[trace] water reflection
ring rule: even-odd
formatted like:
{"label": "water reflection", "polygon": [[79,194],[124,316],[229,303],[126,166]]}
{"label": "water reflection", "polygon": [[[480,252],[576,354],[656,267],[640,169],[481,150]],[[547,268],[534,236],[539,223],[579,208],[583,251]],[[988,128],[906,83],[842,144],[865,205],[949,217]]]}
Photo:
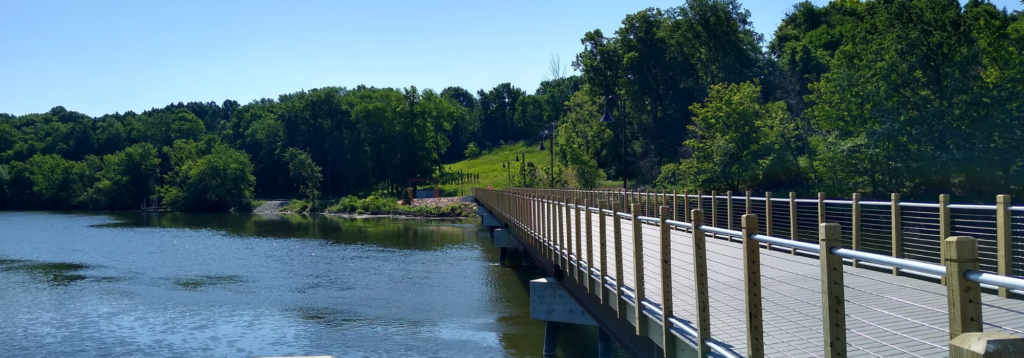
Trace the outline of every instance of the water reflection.
{"label": "water reflection", "polygon": [[340,244],[365,244],[400,249],[435,250],[449,245],[465,243],[465,236],[477,232],[476,220],[466,219],[435,219],[431,220],[375,217],[355,218],[327,216],[231,214],[226,213],[212,214],[168,213],[141,212],[110,215],[118,221],[97,226],[115,228],[147,227],[199,229],[204,230],[213,229],[222,230],[234,236],[272,238],[305,238],[327,240]]}
{"label": "water reflection", "polygon": [[[0,356],[55,355],[74,357],[111,356],[241,356],[274,355],[513,357],[540,356],[544,324],[529,318],[528,281],[543,275],[536,267],[496,266],[498,251],[474,221],[449,221],[320,217],[158,213],[72,214],[0,212],[0,308]],[[596,356],[596,331],[593,327],[567,326],[561,330],[561,356]],[[509,264],[518,263],[517,255],[509,255]]]}

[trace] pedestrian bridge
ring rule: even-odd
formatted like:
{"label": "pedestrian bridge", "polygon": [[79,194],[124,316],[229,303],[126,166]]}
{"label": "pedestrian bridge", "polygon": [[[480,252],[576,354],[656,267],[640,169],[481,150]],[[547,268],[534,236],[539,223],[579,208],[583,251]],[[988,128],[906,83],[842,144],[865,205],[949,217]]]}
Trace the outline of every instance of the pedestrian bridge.
{"label": "pedestrian bridge", "polygon": [[[819,196],[817,242],[808,242],[806,232],[788,237],[773,236],[773,215],[785,211],[773,209],[771,196],[764,197],[761,211],[747,194],[744,215],[734,215],[733,196],[728,194],[725,213],[718,212],[717,196],[711,195],[711,215],[705,213],[703,196],[623,192],[526,189],[491,190],[474,188],[473,195],[499,225],[509,232],[538,264],[542,265],[602,330],[631,355],[639,357],[763,357],[767,356],[890,357],[1024,357],[1024,280],[1014,274],[1011,258],[1020,255],[1004,242],[999,243],[992,266],[1003,275],[986,271],[985,241],[973,237],[944,235],[945,239],[918,243],[920,250],[938,257],[912,260],[892,249],[892,256],[864,249],[862,211],[854,202],[846,220],[827,222],[825,200]],[[939,202],[936,227],[939,234],[951,233],[949,204]],[[904,248],[902,230],[896,222],[913,219],[897,212],[892,224],[893,247]],[[790,233],[798,233],[800,214],[793,208],[788,215]],[[995,240],[1009,240],[1011,231],[996,230]],[[1009,221],[1010,216],[999,214],[998,222]],[[997,210],[1011,211],[1007,201]],[[908,206],[930,208],[930,204],[912,204]]]}

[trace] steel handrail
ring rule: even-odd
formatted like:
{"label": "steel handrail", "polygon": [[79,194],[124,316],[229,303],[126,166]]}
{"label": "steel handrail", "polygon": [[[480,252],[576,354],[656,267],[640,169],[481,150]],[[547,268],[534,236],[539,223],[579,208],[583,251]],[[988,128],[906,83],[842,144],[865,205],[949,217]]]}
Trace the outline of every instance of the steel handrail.
{"label": "steel handrail", "polygon": [[768,243],[777,246],[792,248],[813,252],[817,252],[821,249],[819,245],[803,242],[793,240],[774,237],[763,235],[753,234],[750,239],[760,242]]}
{"label": "steel handrail", "polygon": [[944,266],[899,258],[841,248],[836,247],[829,252],[840,257],[887,265],[898,268],[913,270],[937,276],[946,276],[946,269]]}
{"label": "steel handrail", "polygon": [[692,229],[694,224],[673,220],[666,220],[666,224],[677,227]]}
{"label": "steel handrail", "polygon": [[994,205],[982,205],[960,204],[950,204],[946,207],[953,209],[966,209],[989,210],[996,210],[998,206]]}
{"label": "steel handrail", "polygon": [[996,274],[969,270],[965,272],[964,276],[967,280],[979,283],[1000,287],[1004,287],[1015,290],[1024,291],[1024,279],[1022,279],[1011,277],[1003,276]]}
{"label": "steel handrail", "polygon": [[[830,250],[831,254],[847,259],[858,260],[867,263],[914,271],[938,277],[946,277],[947,271],[945,266],[906,259],[835,247]],[[1019,292],[1024,292],[1024,279],[1017,278],[979,271],[965,271],[965,279],[990,287],[1004,287]],[[797,249],[812,253],[820,252],[820,245],[758,234],[754,234],[749,237],[755,241],[772,244],[776,246]],[[736,237],[743,237],[742,231],[723,229],[710,226],[696,225],[697,228],[706,232]],[[606,209],[588,208],[569,203],[541,199],[542,202],[550,202],[571,207],[580,207],[592,211],[598,211],[610,214],[617,215],[622,218],[633,219],[632,215],[620,212],[615,212]],[[992,210],[997,208],[993,205],[949,204],[948,208]],[[666,219],[666,223],[672,226],[693,229],[695,224]],[[899,203],[899,206],[939,208],[940,204],[920,203]],[[637,216],[636,219],[645,222],[660,223],[660,218]],[[871,201],[863,201],[859,204],[874,205],[891,205],[891,202]],[[1009,210],[1024,210],[1021,206],[1008,207]],[[810,199],[797,199],[798,202],[815,202]],[[652,306],[648,308],[659,311],[656,307]],[[507,216],[503,211],[501,216]],[[787,201],[780,198],[779,201]],[[645,307],[649,303],[644,302]]]}
{"label": "steel handrail", "polygon": [[660,223],[660,219],[658,218],[643,216],[637,216],[637,219],[643,222],[656,223]]}
{"label": "steel handrail", "polygon": [[[902,202],[901,202],[897,205],[901,206],[912,207],[937,208],[941,207],[940,206],[939,204],[927,203]],[[947,205],[947,207],[953,206],[951,205]]]}

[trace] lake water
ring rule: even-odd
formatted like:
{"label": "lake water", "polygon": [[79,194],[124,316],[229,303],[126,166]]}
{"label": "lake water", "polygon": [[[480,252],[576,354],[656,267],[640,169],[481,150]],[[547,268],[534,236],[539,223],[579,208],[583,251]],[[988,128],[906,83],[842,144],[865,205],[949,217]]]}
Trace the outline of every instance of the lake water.
{"label": "lake water", "polygon": [[[528,281],[544,275],[537,267],[496,266],[498,251],[489,240],[477,238],[482,229],[475,221],[441,221],[215,214],[149,213],[82,213],[0,212],[0,357],[182,357],[186,356],[241,357],[280,355],[333,355],[337,357],[522,357],[542,355],[543,323],[529,318]],[[596,356],[597,329],[593,327],[562,325],[558,356],[569,357]]]}

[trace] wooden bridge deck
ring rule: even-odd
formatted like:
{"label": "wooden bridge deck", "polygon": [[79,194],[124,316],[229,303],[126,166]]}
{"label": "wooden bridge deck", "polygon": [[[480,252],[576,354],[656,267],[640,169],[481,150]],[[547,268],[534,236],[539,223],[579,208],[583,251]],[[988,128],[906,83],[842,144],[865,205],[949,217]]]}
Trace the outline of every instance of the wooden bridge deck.
{"label": "wooden bridge deck", "polygon": [[[847,265],[844,269],[848,350],[851,357],[928,357],[947,356],[949,340],[946,288],[939,283],[862,268],[853,268]],[[767,356],[821,356],[823,352],[820,265],[818,258],[765,249],[762,244],[761,256],[763,315]],[[739,242],[708,234],[707,248],[712,338],[740,357],[746,354],[746,338],[742,246]],[[692,239],[688,230],[671,230],[672,297],[675,316],[692,327],[696,317],[694,293]],[[984,331],[1002,331],[1017,335],[1024,334],[1024,301],[983,294]],[[642,224],[644,279],[646,299],[658,307],[661,301],[660,234],[657,226]],[[627,287],[634,288],[632,222],[623,218],[621,222],[624,280]],[[613,218],[606,214],[607,270],[614,276]],[[599,257],[598,213],[590,212],[595,275],[601,265]],[[563,222],[562,233],[572,244],[575,254],[575,215],[565,215],[564,206],[561,211]],[[585,225],[582,229],[582,258],[586,259],[588,250]]]}

